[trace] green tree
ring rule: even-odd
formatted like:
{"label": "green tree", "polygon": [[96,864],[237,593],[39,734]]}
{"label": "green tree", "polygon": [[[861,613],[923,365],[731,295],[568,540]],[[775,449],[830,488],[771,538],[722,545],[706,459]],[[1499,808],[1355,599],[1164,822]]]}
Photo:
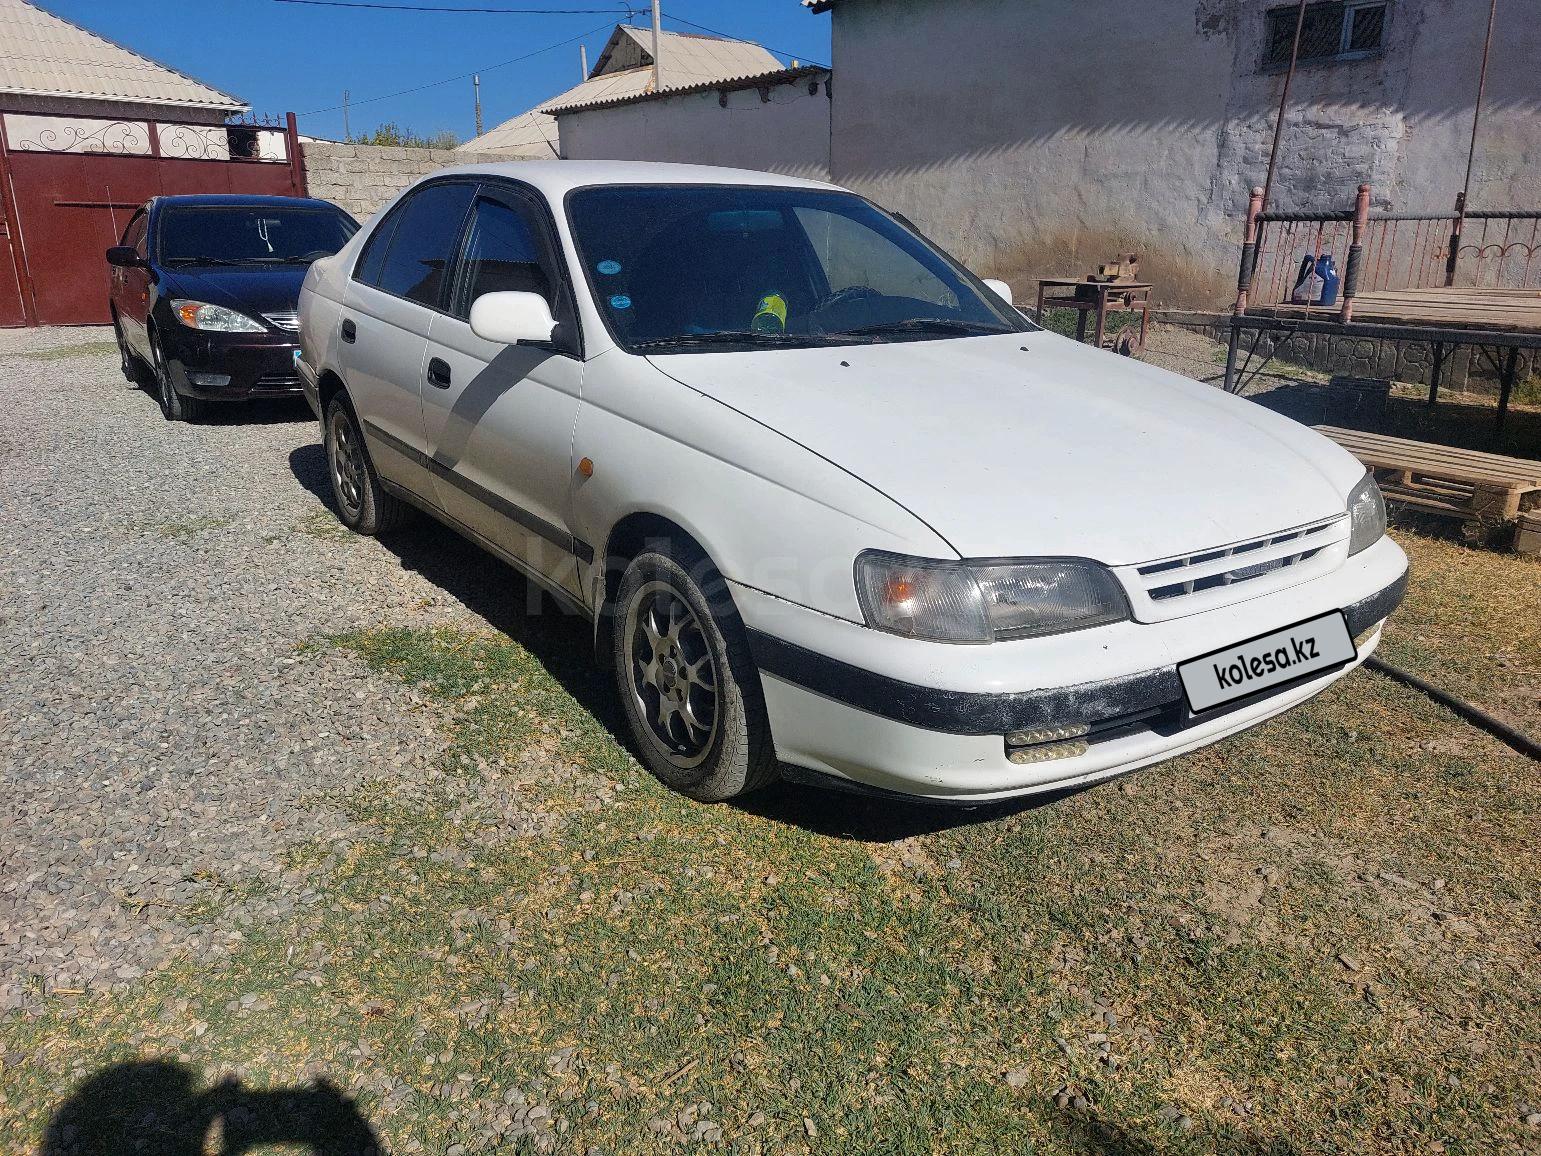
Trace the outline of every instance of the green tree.
{"label": "green tree", "polygon": [[441,130],[431,135],[420,135],[410,129],[405,129],[392,122],[386,122],[370,131],[355,137],[353,143],[421,148],[450,149],[456,147],[460,142],[456,134],[448,130]]}

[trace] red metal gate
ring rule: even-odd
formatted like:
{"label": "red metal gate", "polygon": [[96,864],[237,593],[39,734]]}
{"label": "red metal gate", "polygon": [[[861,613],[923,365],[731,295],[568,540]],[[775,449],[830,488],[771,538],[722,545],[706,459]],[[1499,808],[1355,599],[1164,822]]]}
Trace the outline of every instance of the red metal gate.
{"label": "red metal gate", "polygon": [[109,277],[103,251],[117,242],[132,211],[153,196],[200,193],[237,193],[304,196],[307,189],[293,113],[282,126],[250,124],[196,125],[150,121],[120,121],[28,114],[0,114],[0,326],[108,323]]}

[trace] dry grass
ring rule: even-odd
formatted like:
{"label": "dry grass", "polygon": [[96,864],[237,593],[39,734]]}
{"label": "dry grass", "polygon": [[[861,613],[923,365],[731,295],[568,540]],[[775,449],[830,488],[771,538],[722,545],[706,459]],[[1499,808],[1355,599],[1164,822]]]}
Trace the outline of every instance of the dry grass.
{"label": "dry grass", "polygon": [[1491,712],[1534,736],[1541,736],[1541,559],[1469,547],[1443,539],[1403,532],[1398,536],[1411,561],[1409,595],[1384,645],[1382,657]]}

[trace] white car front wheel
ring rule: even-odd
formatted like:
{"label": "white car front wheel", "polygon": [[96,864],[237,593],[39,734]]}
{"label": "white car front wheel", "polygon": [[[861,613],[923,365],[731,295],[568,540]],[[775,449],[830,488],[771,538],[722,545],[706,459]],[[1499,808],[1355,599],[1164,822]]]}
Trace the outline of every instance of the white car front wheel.
{"label": "white car front wheel", "polygon": [[[702,555],[669,543],[656,543],[630,562],[621,580],[614,615],[614,665],[617,687],[643,763],[665,785],[700,801],[723,801],[755,790],[775,780],[776,765],[758,679],[741,625],[728,600],[723,581]],[[712,591],[721,605],[715,611],[702,586]]]}

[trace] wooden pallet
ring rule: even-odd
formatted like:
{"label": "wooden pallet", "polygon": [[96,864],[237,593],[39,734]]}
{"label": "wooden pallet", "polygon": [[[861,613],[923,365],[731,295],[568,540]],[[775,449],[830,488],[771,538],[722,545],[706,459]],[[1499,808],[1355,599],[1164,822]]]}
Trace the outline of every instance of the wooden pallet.
{"label": "wooden pallet", "polygon": [[1541,462],[1329,426],[1316,426],[1317,431],[1337,442],[1371,468],[1388,473],[1381,486],[1387,497],[1419,510],[1488,525],[1515,520],[1528,495],[1541,493]]}

